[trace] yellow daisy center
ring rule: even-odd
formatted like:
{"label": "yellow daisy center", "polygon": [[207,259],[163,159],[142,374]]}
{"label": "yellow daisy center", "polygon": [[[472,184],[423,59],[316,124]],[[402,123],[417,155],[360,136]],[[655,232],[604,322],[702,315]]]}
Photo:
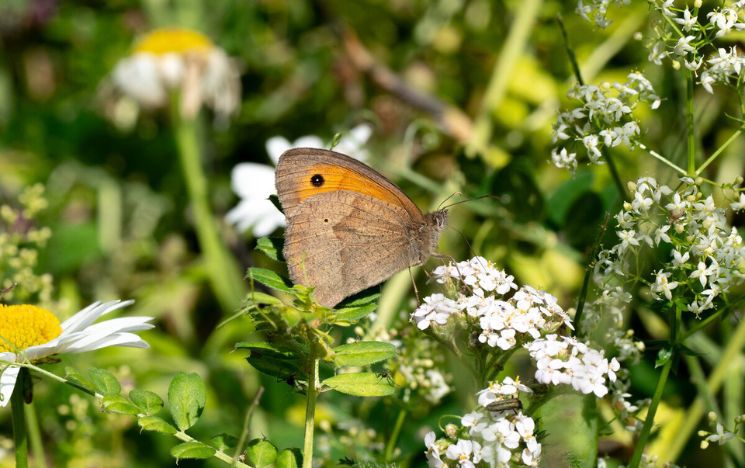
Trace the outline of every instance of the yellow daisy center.
{"label": "yellow daisy center", "polygon": [[150,53],[156,55],[163,55],[171,53],[205,52],[214,48],[213,44],[208,37],[198,32],[189,29],[171,28],[164,28],[155,30],[143,37],[135,47],[135,53]]}
{"label": "yellow daisy center", "polygon": [[43,308],[32,305],[0,305],[0,352],[13,352],[20,351],[32,346],[46,343],[60,335],[62,331],[59,320],[53,313]]}

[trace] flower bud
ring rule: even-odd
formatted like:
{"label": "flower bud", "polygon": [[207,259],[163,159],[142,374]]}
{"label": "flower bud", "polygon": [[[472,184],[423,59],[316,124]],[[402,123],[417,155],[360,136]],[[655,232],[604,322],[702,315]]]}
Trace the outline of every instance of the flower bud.
{"label": "flower bud", "polygon": [[702,7],[702,0],[695,0],[693,6],[694,4],[694,8],[698,9]]}

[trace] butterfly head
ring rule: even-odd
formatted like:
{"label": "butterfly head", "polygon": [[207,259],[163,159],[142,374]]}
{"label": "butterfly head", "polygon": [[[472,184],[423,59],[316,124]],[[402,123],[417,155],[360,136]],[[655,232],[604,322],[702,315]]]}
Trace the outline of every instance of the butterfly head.
{"label": "butterfly head", "polygon": [[446,227],[447,223],[448,215],[447,210],[443,209],[427,214],[426,216],[427,224],[433,227],[437,232],[442,231]]}

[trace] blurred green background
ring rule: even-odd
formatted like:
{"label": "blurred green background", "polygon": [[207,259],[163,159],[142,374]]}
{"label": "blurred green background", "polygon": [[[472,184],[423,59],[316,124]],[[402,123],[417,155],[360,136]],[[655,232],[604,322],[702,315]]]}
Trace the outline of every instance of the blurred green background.
{"label": "blurred green background", "polygon": [[[666,99],[659,111],[640,114],[645,141],[680,165],[684,157],[683,81],[648,62],[644,32],[648,26],[646,1],[625,6],[608,29],[600,32],[574,14],[575,3],[550,0],[241,1],[177,0],[109,1],[0,0],[0,202],[13,204],[24,187],[44,183],[49,205],[38,220],[54,231],[36,270],[52,273],[63,318],[97,299],[132,298],[138,302],[125,313],[157,316],[157,328],[142,335],[153,346],[149,351],[112,349],[65,359],[49,369],[62,374],[65,365],[108,367],[125,382],[163,394],[174,371],[196,371],[208,380],[207,412],[195,431],[205,439],[217,433],[239,433],[244,412],[260,384],[267,388],[251,435],[266,435],[281,448],[301,446],[304,403],[285,383],[257,375],[231,347],[246,334],[240,319],[217,330],[216,325],[233,311],[222,311],[207,284],[172,133],[165,113],[118,107],[112,95],[110,75],[118,61],[130,53],[137,38],[158,27],[177,26],[201,31],[236,61],[243,95],[234,118],[217,124],[208,111],[200,116],[200,140],[211,205],[219,219],[239,200],[230,188],[231,169],[241,161],[270,164],[264,144],[271,137],[317,135],[327,140],[363,121],[373,124],[369,163],[398,183],[423,209],[435,207],[455,191],[469,198],[490,194],[495,197],[453,206],[440,251],[459,260],[481,254],[516,275],[518,282],[553,292],[565,308],[574,307],[585,265],[606,213],[619,207],[619,198],[605,167],[581,168],[573,176],[550,165],[551,125],[573,79],[555,17],[562,14],[586,81],[623,80],[630,70],[643,70]],[[46,382],[36,386],[36,404],[49,460],[56,466],[170,466],[172,440],[162,435],[141,434],[133,418],[102,414],[84,397]],[[350,55],[349,45],[355,36],[377,62],[444,109],[459,109],[461,127],[443,127],[440,116],[390,93]],[[724,116],[734,101],[724,94],[696,96],[702,143],[715,148],[735,127]],[[383,433],[397,413],[378,401],[381,416],[365,420],[371,409],[338,397],[324,401],[321,409],[334,422],[360,419]],[[253,249],[256,240],[220,220],[220,233],[242,269],[255,265],[278,267]],[[648,174],[670,184],[675,175],[643,154],[615,153],[624,181]],[[436,426],[436,415],[418,414],[407,420],[400,446],[415,467],[423,462],[423,428]],[[729,181],[744,170],[739,141],[706,177]],[[0,466],[12,466],[10,411],[0,411]],[[651,393],[656,379],[650,362],[635,369],[634,390],[642,396]],[[467,385],[449,397],[436,414],[462,413],[472,391]],[[683,375],[668,386],[684,406],[695,392]],[[399,305],[404,314],[411,311],[413,296]],[[421,274],[421,295],[430,287]],[[204,465],[182,460],[181,466]]]}

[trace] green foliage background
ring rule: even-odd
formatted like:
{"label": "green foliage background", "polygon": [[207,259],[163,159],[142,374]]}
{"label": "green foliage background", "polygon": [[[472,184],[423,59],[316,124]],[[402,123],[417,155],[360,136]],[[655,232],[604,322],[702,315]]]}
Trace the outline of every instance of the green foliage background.
{"label": "green foliage background", "polygon": [[[551,126],[573,78],[555,18],[562,14],[586,81],[623,80],[632,69],[643,70],[666,99],[659,111],[642,110],[642,129],[649,144],[683,166],[685,122],[681,112],[685,84],[647,61],[644,35],[648,12],[646,1],[625,6],[609,29],[600,32],[574,14],[575,3],[549,0],[527,2],[474,0],[318,1],[105,0],[78,2],[47,0],[0,0],[0,202],[11,203],[25,186],[43,182],[50,206],[40,217],[54,232],[37,269],[54,275],[63,318],[97,299],[134,298],[137,302],[127,313],[158,316],[158,328],[142,335],[153,346],[149,351],[111,349],[71,358],[49,369],[104,367],[114,371],[123,382],[164,395],[174,371],[197,372],[207,379],[207,410],[194,430],[206,439],[218,433],[239,433],[244,412],[260,385],[266,388],[252,431],[253,436],[266,435],[282,448],[302,446],[303,398],[282,382],[257,374],[232,347],[247,334],[241,319],[216,328],[233,311],[221,311],[206,282],[173,140],[165,115],[111,107],[109,74],[138,37],[156,27],[177,26],[201,30],[239,62],[243,92],[238,115],[226,125],[214,126],[210,115],[202,115],[201,136],[213,210],[221,216],[238,201],[229,186],[231,168],[241,161],[269,163],[264,144],[272,136],[318,135],[327,139],[363,120],[374,123],[370,163],[392,178],[423,208],[432,208],[456,191],[470,198],[491,193],[494,197],[455,206],[440,251],[459,260],[479,253],[516,275],[518,281],[554,293],[565,308],[574,307],[585,266],[606,213],[618,208],[619,199],[605,167],[581,168],[573,176],[550,165]],[[100,413],[82,396],[46,382],[36,386],[36,404],[50,461],[59,466],[169,466],[172,441],[160,435],[142,434],[132,418]],[[340,31],[354,32],[379,63],[397,73],[413,88],[460,109],[477,123],[491,125],[491,137],[475,153],[464,150],[465,141],[439,129],[434,118],[385,92],[349,61]],[[702,144],[715,148],[736,126],[723,117],[733,104],[726,94],[695,96],[703,111],[697,116]],[[334,422],[356,417],[385,433],[397,412],[382,402],[354,408],[346,398],[322,400],[319,412]],[[649,175],[669,184],[675,175],[643,154],[616,153],[623,180]],[[243,268],[254,265],[282,268],[254,250],[255,240],[222,224],[222,235]],[[423,462],[422,428],[436,426],[436,414],[421,414],[407,421],[400,445],[415,467]],[[706,174],[710,179],[730,181],[744,170],[741,140]],[[641,396],[651,394],[656,379],[651,358],[634,369],[634,391]],[[456,380],[456,392],[437,413],[462,413],[474,389]],[[12,453],[3,452],[11,433],[9,411],[0,411],[0,466],[12,465]],[[684,375],[677,375],[667,389],[683,406],[696,394]],[[526,23],[522,41],[506,43],[509,33],[529,14],[528,3],[538,10]],[[655,337],[654,323],[634,323],[643,337]],[[401,311],[412,311],[412,301],[403,301]],[[421,275],[421,295],[430,287]],[[486,93],[491,82],[498,92]],[[546,446],[548,464],[553,450]],[[605,242],[614,242],[612,230]]]}

